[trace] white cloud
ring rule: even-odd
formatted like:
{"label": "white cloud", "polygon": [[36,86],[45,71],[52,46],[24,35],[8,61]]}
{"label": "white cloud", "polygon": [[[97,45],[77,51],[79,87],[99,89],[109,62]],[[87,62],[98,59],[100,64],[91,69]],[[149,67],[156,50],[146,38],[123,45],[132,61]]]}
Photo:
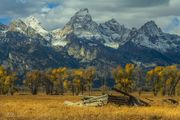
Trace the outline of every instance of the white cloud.
{"label": "white cloud", "polygon": [[1,0],[0,3],[0,18],[6,17],[10,17],[14,18],[19,17],[24,17],[34,13],[38,13],[42,12],[42,8],[44,9],[50,1],[51,2],[57,2],[59,1],[60,3],[60,0]]}
{"label": "white cloud", "polygon": [[[158,25],[164,29],[168,26],[174,16],[179,18],[180,14],[179,9],[180,4],[180,0],[16,0],[16,4],[12,4],[12,0],[6,0],[2,1],[4,2],[0,1],[0,17],[5,16],[25,17],[32,14],[39,18],[42,23],[46,28],[51,29],[62,27],[63,27],[78,10],[82,8],[88,8],[94,20],[99,23],[104,22],[112,18],[115,18],[119,23],[131,28],[132,27],[139,27],[146,22],[150,20],[154,20]],[[54,8],[48,8],[47,5],[48,2],[56,2],[60,3],[60,5]],[[180,34],[180,31],[177,26],[176,28],[172,28],[175,29],[170,31],[172,33],[176,33]],[[179,30],[174,30],[177,29]]]}
{"label": "white cloud", "polygon": [[[49,12],[44,16],[39,17],[39,18],[43,23],[46,27],[51,29],[59,27],[63,27],[74,14],[77,11],[82,8],[88,8],[94,20],[99,23],[104,22],[110,19],[114,18],[120,22],[121,24],[125,24],[128,27],[140,27],[141,25],[149,20],[154,20],[158,18],[156,17],[161,17],[160,13],[156,15],[151,14],[155,12],[155,10],[162,9],[166,8],[170,6],[170,4],[169,0],[151,0],[151,3],[147,0],[96,0],[64,0],[59,7],[58,7],[54,9]],[[47,21],[43,20],[47,19]]]}

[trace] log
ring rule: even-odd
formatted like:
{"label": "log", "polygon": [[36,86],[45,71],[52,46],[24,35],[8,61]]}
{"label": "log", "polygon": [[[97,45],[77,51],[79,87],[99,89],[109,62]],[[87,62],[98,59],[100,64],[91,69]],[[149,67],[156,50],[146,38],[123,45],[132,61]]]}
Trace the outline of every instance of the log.
{"label": "log", "polygon": [[178,105],[180,103],[176,100],[172,99],[168,98],[170,99],[163,99],[163,101],[167,103],[174,104]]}
{"label": "log", "polygon": [[107,104],[108,100],[108,95],[102,95],[104,96],[92,97],[86,100],[83,100],[83,102],[84,104],[96,102],[100,102],[104,104]]}
{"label": "log", "polygon": [[123,91],[113,88],[113,90],[114,90],[121,93],[122,94],[126,96],[117,96],[109,95],[105,94],[107,95],[97,96],[84,96],[84,98],[79,102],[74,103],[72,102],[67,101],[63,104],[70,106],[88,106],[97,107],[106,105],[108,103],[114,103],[119,105],[123,105],[138,106],[149,106],[149,104],[144,101],[133,96]]}
{"label": "log", "polygon": [[64,104],[64,105],[69,106],[83,106],[83,102],[82,101],[76,102],[65,101]]}
{"label": "log", "polygon": [[104,103],[100,102],[94,102],[92,103],[84,104],[84,106],[93,107],[99,107],[104,106]]}
{"label": "log", "polygon": [[125,96],[115,96],[109,95],[108,97],[108,101],[109,103],[113,103],[119,105],[130,105],[129,101],[129,97]]}
{"label": "log", "polygon": [[96,96],[85,96],[80,100],[87,100],[95,97]]}
{"label": "log", "polygon": [[135,97],[121,90],[114,88],[111,89],[113,90],[120,93],[129,97]]}
{"label": "log", "polygon": [[151,101],[149,102],[151,102],[155,101],[154,100],[147,98],[144,99]]}
{"label": "log", "polygon": [[117,88],[112,88],[112,90],[116,90],[115,91],[120,93],[124,95],[129,97],[127,105],[136,106],[150,106],[149,103],[146,102],[138,98],[136,98],[136,97],[129,94],[121,90],[115,89]]}
{"label": "log", "polygon": [[67,101],[64,102],[65,105],[70,106],[86,106],[95,107],[99,107],[107,104],[108,100],[108,95],[104,95],[102,96],[90,96],[86,97],[86,96],[79,102],[75,102],[75,103]]}
{"label": "log", "polygon": [[124,96],[116,96],[108,95],[108,102],[111,103],[124,104],[128,104],[129,98]]}
{"label": "log", "polygon": [[96,102],[88,103],[84,104],[83,101],[78,102],[74,102],[66,101],[65,100],[64,105],[69,106],[81,107],[85,106],[92,107],[100,107],[104,105],[102,102]]}
{"label": "log", "polygon": [[172,99],[167,99],[173,104],[178,104],[180,103],[176,100]]}
{"label": "log", "polygon": [[107,98],[108,97],[107,93],[106,95],[98,96],[83,96],[85,97],[81,100],[87,100],[92,99],[96,100],[95,99]]}

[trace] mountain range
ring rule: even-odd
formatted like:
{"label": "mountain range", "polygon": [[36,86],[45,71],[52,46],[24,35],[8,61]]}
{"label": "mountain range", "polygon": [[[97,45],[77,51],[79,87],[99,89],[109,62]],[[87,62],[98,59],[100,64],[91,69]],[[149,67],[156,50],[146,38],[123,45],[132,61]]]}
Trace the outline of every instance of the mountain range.
{"label": "mountain range", "polygon": [[85,9],[81,9],[72,16],[70,20],[65,24],[63,28],[56,29],[51,31],[46,30],[36,18],[32,16],[28,17],[25,19],[18,19],[14,20],[8,25],[0,24],[0,63],[7,68],[18,71],[19,73],[23,73],[25,71],[36,69],[40,69],[40,70],[59,67],[66,66],[71,68],[75,68],[91,66],[105,66],[111,67],[115,66],[119,64],[124,65],[127,63],[132,63],[140,65],[146,67],[152,67],[157,65],[161,65],[180,64],[180,36],[171,34],[165,33],[158,27],[154,21],[149,21],[143,25],[139,28],[133,28],[131,29],[124,26],[114,19],[99,24],[94,21],[91,16],[89,11],[86,7]]}

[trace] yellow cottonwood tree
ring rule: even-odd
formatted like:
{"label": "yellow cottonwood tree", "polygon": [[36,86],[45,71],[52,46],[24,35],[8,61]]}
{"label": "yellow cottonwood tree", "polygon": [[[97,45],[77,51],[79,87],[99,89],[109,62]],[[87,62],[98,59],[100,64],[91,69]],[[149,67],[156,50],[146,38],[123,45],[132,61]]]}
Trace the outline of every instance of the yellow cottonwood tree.
{"label": "yellow cottonwood tree", "polygon": [[155,96],[157,96],[158,93],[161,89],[162,83],[160,78],[159,73],[160,72],[165,68],[161,66],[158,66],[153,69],[147,72],[146,76],[147,80],[151,83],[153,88],[152,87],[154,95]]}
{"label": "yellow cottonwood tree", "polygon": [[85,80],[88,88],[89,94],[90,96],[92,88],[94,79],[95,79],[96,71],[96,69],[92,67],[91,67],[89,68],[88,68],[85,70],[84,77]]}
{"label": "yellow cottonwood tree", "polygon": [[120,66],[116,67],[118,68],[113,69],[112,73],[115,80],[116,85],[114,86],[117,88],[126,91],[124,92],[128,92],[131,91],[133,84],[133,73],[135,69],[135,65],[133,64],[126,64],[125,68],[124,68]]}
{"label": "yellow cottonwood tree", "polygon": [[14,92],[14,83],[17,79],[16,73],[14,72],[7,71],[7,70],[3,68],[5,67],[0,66],[0,94],[7,94],[7,93],[12,95]]}
{"label": "yellow cottonwood tree", "polygon": [[55,90],[55,94],[57,94],[58,96],[59,92],[62,96],[64,93],[64,88],[63,84],[66,79],[67,81],[68,75],[68,69],[65,67],[61,68],[53,69],[50,73],[50,79],[53,83]]}
{"label": "yellow cottonwood tree", "polygon": [[31,90],[31,93],[34,95],[36,95],[38,91],[38,88],[40,84],[41,78],[41,72],[39,71],[31,71],[27,73],[26,74],[26,79],[25,83],[28,85]]}
{"label": "yellow cottonwood tree", "polygon": [[163,96],[167,94],[168,92],[168,95],[175,95],[176,91],[176,88],[180,80],[180,71],[177,67],[176,65],[170,65],[172,66],[168,66],[162,67],[164,66],[158,66],[153,69],[148,71],[146,76],[148,81],[152,84],[153,90],[154,95],[158,95],[156,94],[161,90],[162,90],[162,94]]}
{"label": "yellow cottonwood tree", "polygon": [[83,69],[74,69],[72,74],[73,78],[72,82],[73,90],[76,94],[77,96],[81,90],[82,95],[83,94],[86,82],[84,78],[84,76],[85,70]]}

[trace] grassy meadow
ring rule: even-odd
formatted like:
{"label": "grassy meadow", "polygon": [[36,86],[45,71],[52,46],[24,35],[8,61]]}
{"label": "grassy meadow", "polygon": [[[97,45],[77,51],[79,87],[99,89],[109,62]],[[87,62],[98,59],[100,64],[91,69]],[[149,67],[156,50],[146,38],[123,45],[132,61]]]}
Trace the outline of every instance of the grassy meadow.
{"label": "grassy meadow", "polygon": [[[49,96],[41,94],[35,96],[29,95],[24,95],[4,96],[0,96],[0,120],[180,120],[180,105],[172,105],[161,101],[165,98],[160,97],[154,97],[150,94],[145,94],[141,96],[142,99],[149,98],[155,101],[152,102],[148,101],[152,105],[149,107],[137,107],[119,106],[111,104],[101,107],[77,107],[67,106],[63,105],[64,101],[73,101],[75,102],[80,100],[82,98],[79,96],[73,96],[69,95],[59,96]],[[175,97],[177,98],[172,98],[180,101],[180,97]]]}

